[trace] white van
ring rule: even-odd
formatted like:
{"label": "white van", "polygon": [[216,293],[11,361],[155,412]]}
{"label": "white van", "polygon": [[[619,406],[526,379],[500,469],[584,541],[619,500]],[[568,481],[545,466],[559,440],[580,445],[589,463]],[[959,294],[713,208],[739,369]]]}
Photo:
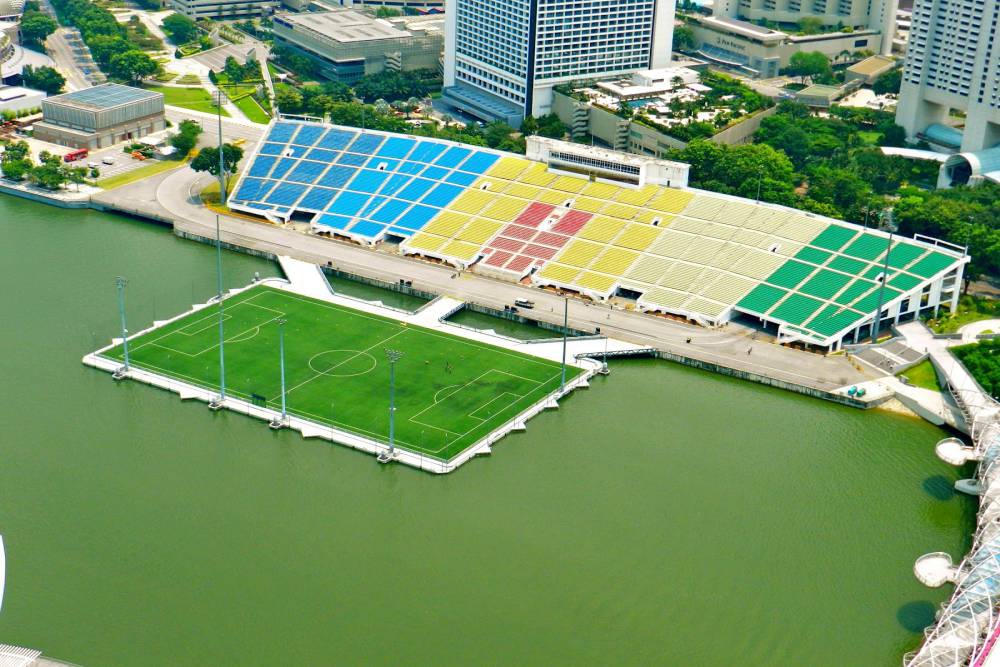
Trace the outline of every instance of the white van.
{"label": "white van", "polygon": [[106,156],[102,158],[102,160],[103,164],[107,165],[111,165],[115,164],[115,158],[110,156]]}

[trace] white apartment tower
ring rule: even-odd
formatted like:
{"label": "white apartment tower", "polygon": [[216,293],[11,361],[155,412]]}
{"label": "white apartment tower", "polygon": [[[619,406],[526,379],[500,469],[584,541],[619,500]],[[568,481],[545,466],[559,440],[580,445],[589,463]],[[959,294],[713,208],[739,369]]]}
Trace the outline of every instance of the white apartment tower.
{"label": "white apartment tower", "polygon": [[[911,140],[924,139],[937,146],[971,155],[1000,145],[1000,46],[996,41],[1000,0],[916,0],[913,8],[911,28],[896,119]],[[965,112],[964,130],[960,132],[947,124],[951,109]]]}
{"label": "white apartment tower", "polygon": [[449,102],[475,116],[487,120],[501,119],[516,126],[526,114],[543,115],[550,111],[553,86],[573,80],[605,77],[638,70],[664,67],[669,64],[673,27],[675,0],[447,0],[444,66],[444,96]]}

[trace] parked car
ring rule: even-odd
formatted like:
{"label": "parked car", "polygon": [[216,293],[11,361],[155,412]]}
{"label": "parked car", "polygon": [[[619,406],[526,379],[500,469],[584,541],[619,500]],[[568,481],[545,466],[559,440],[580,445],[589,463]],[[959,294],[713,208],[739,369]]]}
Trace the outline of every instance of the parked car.
{"label": "parked car", "polygon": [[529,309],[531,309],[535,306],[534,302],[526,299],[515,299],[514,304],[518,307]]}
{"label": "parked car", "polygon": [[106,156],[102,158],[102,160],[103,164],[107,165],[111,165],[115,164],[115,159],[110,156]]}

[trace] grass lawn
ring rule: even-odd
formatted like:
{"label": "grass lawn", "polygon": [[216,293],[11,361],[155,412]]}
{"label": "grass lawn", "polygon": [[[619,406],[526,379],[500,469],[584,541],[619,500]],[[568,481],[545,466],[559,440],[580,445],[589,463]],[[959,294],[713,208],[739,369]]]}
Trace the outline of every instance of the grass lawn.
{"label": "grass lawn", "polygon": [[925,360],[898,375],[905,375],[912,385],[934,391],[940,391],[941,389],[937,376],[931,361],[928,359]]}
{"label": "grass lawn", "polygon": [[270,122],[271,118],[260,106],[252,96],[246,96],[234,102],[235,106],[241,110],[246,115],[248,119],[255,123],[266,124]]}
{"label": "grass lawn", "polygon": [[929,319],[925,322],[931,330],[938,334],[955,333],[963,326],[970,323],[987,319],[1000,318],[1000,301],[977,296],[966,295],[960,298],[957,311],[953,314],[946,309],[942,309],[940,317],[935,319]]}
{"label": "grass lawn", "polygon": [[[146,89],[162,93],[164,97],[164,104],[213,114],[217,114],[217,109],[213,102],[211,95],[203,88],[198,87],[150,86],[146,86]],[[222,115],[228,117],[226,110],[222,109]]]}
{"label": "grass lawn", "polygon": [[[451,459],[495,428],[560,387],[560,364],[537,358],[258,285],[225,301],[227,393],[249,400],[260,395],[272,409],[280,409],[281,394],[277,319],[285,318],[286,397],[288,413],[384,442],[388,439],[389,366],[384,349],[391,348],[404,353],[396,367],[396,442],[400,447],[444,460]],[[169,325],[131,340],[130,361],[136,366],[214,390],[218,385],[218,311],[212,307],[190,314]],[[106,357],[122,360],[121,347],[105,352]],[[567,367],[568,379],[580,374],[579,368]]]}
{"label": "grass lawn", "polygon": [[857,134],[860,140],[867,146],[877,146],[881,134],[876,131],[859,131]]}
{"label": "grass lawn", "polygon": [[[157,174],[184,166],[188,163],[184,161],[166,160],[157,160],[130,171],[103,179],[97,181],[97,186],[104,189],[111,189],[149,177]],[[130,157],[122,155],[119,159],[131,159]]]}

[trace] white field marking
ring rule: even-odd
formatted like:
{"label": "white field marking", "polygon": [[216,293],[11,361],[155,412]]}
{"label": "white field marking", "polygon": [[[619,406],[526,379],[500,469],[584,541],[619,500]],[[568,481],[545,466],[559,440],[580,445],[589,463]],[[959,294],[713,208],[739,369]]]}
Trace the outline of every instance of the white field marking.
{"label": "white field marking", "polygon": [[190,358],[195,358],[196,355],[191,354],[168,346],[165,346],[155,342],[151,342],[146,345],[156,347],[169,352],[178,354],[186,356]]}
{"label": "white field marking", "polygon": [[[347,431],[368,435],[382,443],[379,439],[384,435],[350,424],[333,420],[297,408],[288,410],[289,414],[295,415],[299,414],[311,417],[320,425],[336,424],[342,426]],[[133,365],[140,369],[151,369],[160,373],[167,378],[180,378],[202,389],[209,391],[217,391],[218,387],[208,385],[203,380],[171,370],[164,369],[155,365],[143,362]],[[395,441],[409,447],[418,452],[428,453],[441,451],[444,447],[434,450],[423,448],[400,438],[396,437]],[[227,387],[227,394],[236,397],[241,397],[248,402],[252,402],[252,397],[238,390],[234,390]]]}
{"label": "white field marking", "polygon": [[347,315],[379,322],[385,324],[391,324],[415,330],[420,333],[473,347],[547,367],[551,367],[555,362],[530,356],[525,353],[517,352],[513,353],[503,348],[463,338],[450,334],[443,334],[419,325],[392,319],[372,316],[349,308],[301,297],[294,293],[277,291],[276,292],[290,298],[332,310],[339,311]]}
{"label": "white field marking", "polygon": [[[235,339],[239,338],[253,329],[263,326],[277,319],[280,316],[275,316],[264,322],[255,325],[226,339],[227,342],[231,342]],[[136,351],[147,345],[157,343],[177,333],[177,331],[172,331],[162,335],[149,341],[146,341],[133,348]],[[182,354],[186,354],[189,356],[197,356],[218,346],[218,344],[216,343],[194,354],[184,353],[169,346],[160,344],[158,347],[174,350]],[[234,303],[231,307],[231,309],[235,308],[249,301],[251,299],[247,299]],[[276,313],[281,311],[272,311]],[[186,334],[190,337],[192,334]],[[250,305],[257,305],[255,304],[247,304]]]}
{"label": "white field marking", "polygon": [[[202,332],[212,327],[217,326],[218,322],[218,318],[217,314],[209,314],[204,317],[194,321],[187,325],[173,332],[189,337]],[[194,331],[186,331],[190,327],[209,319],[213,320],[205,326]],[[224,312],[223,322],[232,318],[232,316]]]}
{"label": "white field marking", "polygon": [[450,385],[443,388],[439,390],[435,393],[434,400],[435,403],[443,399],[439,398],[441,393],[449,389],[456,388],[460,388],[464,385],[458,384]]}
{"label": "white field marking", "polygon": [[475,409],[474,411],[468,414],[469,417],[483,421],[485,421],[492,417],[488,416],[482,418],[476,417],[475,413],[486,408],[498,400],[499,400],[505,396],[514,396],[514,401],[508,400],[505,407],[509,407],[510,405],[524,397],[524,396],[519,395],[512,392],[502,392],[491,400]]}
{"label": "white field marking", "polygon": [[260,326],[252,328],[252,334],[244,338],[240,336],[244,334],[238,334],[231,338],[227,339],[227,342],[234,343],[244,342],[252,339],[259,335],[260,331]]}
{"label": "white field marking", "polygon": [[[499,373],[537,384],[541,384],[536,381],[527,379],[498,369],[489,369],[479,376],[464,384],[457,389],[441,399],[437,400],[437,394],[435,394],[435,399],[431,404],[408,419],[414,423],[444,431],[463,437],[454,431],[419,421],[418,417],[435,406],[439,403],[447,400],[451,397],[475,383],[490,373]],[[468,416],[481,422],[487,421],[487,419],[474,416],[473,414],[469,414]],[[527,395],[518,395],[511,392],[503,392],[518,396],[517,401]],[[478,411],[482,406],[472,412]]]}
{"label": "white field marking", "polygon": [[[351,361],[357,357],[368,352],[373,349],[404,333],[406,333],[407,329],[403,329],[388,337],[379,341],[364,350],[358,351],[356,354],[333,366],[324,373],[318,373],[291,388],[285,390],[286,395],[312,381],[329,373],[342,365]],[[280,395],[271,400],[275,400],[280,399]]]}
{"label": "white field marking", "polygon": [[[321,375],[329,375],[332,377],[353,377],[369,373],[377,367],[377,359],[368,352],[356,350],[335,350],[331,349],[316,354],[308,360],[307,365],[313,371]],[[355,373],[331,375],[331,371],[335,369],[344,363],[361,355],[369,357],[373,364],[366,370]],[[326,370],[319,370],[313,366],[313,361],[320,356],[332,352],[345,352],[354,354],[351,358]]]}

